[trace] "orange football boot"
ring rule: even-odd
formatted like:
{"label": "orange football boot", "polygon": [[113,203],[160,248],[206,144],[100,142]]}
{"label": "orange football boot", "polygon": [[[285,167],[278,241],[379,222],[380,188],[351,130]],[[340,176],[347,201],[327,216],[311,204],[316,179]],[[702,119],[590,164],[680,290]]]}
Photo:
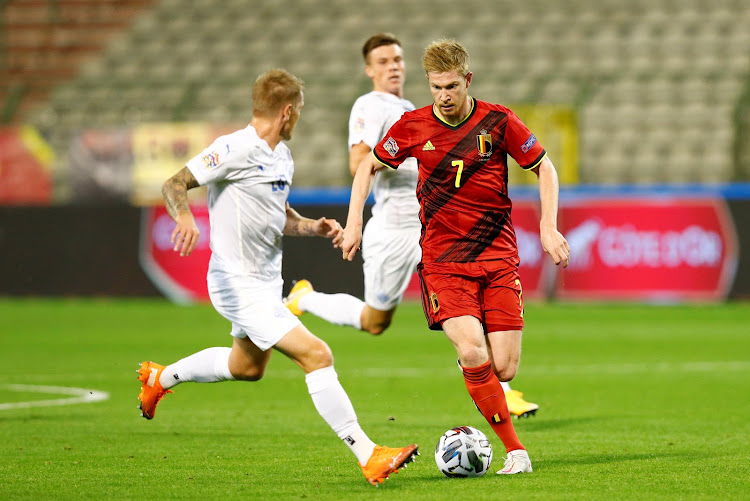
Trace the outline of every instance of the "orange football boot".
{"label": "orange football boot", "polygon": [[419,455],[418,447],[415,443],[406,447],[400,448],[392,448],[376,445],[372,455],[365,466],[360,466],[367,481],[372,485],[377,486],[385,481],[391,473],[397,473],[399,468],[404,467],[415,459],[415,456]]}
{"label": "orange football boot", "polygon": [[140,365],[138,380],[142,381],[141,390],[138,397],[141,403],[139,408],[143,411],[141,416],[151,420],[154,416],[156,406],[165,394],[174,392],[170,390],[164,390],[160,383],[159,378],[165,367],[161,365],[148,361],[144,361]]}

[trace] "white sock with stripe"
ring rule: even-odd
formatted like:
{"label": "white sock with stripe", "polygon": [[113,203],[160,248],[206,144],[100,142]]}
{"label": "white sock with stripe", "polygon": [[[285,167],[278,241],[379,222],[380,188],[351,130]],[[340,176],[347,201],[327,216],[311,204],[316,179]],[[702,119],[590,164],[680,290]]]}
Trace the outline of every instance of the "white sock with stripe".
{"label": "white sock with stripe", "polygon": [[198,352],[167,366],[162,372],[159,379],[160,383],[165,390],[183,382],[217,382],[235,379],[229,370],[228,363],[231,348],[225,347],[213,347]]}
{"label": "white sock with stripe", "polygon": [[320,415],[337,435],[350,449],[354,453],[361,465],[365,465],[372,454],[375,445],[364,432],[358,423],[355,411],[348,396],[338,380],[337,374],[333,366],[321,368],[307,374],[305,379],[313,402]]}

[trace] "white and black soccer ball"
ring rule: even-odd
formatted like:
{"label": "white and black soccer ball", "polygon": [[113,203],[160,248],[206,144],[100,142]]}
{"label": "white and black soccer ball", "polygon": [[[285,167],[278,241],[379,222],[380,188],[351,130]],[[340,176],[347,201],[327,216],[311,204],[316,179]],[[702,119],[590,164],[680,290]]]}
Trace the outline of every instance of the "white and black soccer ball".
{"label": "white and black soccer ball", "polygon": [[485,435],[478,429],[468,426],[460,426],[447,431],[440,437],[435,450],[435,460],[438,468],[445,476],[450,478],[477,477],[483,476],[487,472],[491,465],[493,454],[492,445]]}

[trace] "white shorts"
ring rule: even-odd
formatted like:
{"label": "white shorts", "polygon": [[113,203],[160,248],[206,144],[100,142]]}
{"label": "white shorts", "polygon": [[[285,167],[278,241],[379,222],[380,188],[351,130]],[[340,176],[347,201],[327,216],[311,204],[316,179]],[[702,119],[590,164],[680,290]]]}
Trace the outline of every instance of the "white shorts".
{"label": "white shorts", "polygon": [[381,218],[374,216],[368,222],[363,233],[362,246],[363,267],[365,283],[365,302],[373,308],[384,311],[391,310],[399,304],[421,257],[421,250],[419,245],[420,227],[404,229],[384,229]]}
{"label": "white shorts", "polygon": [[231,335],[238,338],[248,338],[260,349],[265,351],[277,344],[287,333],[302,323],[282,304],[282,290],[283,282],[281,278],[273,282],[261,282],[225,275],[208,273],[208,292],[214,307],[221,315],[232,323]]}

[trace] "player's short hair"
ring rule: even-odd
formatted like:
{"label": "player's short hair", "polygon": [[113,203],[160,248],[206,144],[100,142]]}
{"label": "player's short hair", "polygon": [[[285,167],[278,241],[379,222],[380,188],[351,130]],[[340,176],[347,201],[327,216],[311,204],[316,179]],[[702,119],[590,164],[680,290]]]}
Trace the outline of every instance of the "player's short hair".
{"label": "player's short hair", "polygon": [[287,104],[295,104],[300,100],[302,92],[304,88],[304,81],[293,75],[287,71],[282,69],[272,69],[262,74],[257,78],[253,87],[252,100],[252,111],[253,115],[269,117],[274,115]]}
{"label": "player's short hair", "polygon": [[432,42],[425,50],[423,56],[422,61],[423,67],[426,73],[434,72],[438,73],[449,72],[455,70],[463,77],[467,76],[469,72],[469,55],[467,51],[459,42],[454,39],[443,38]]}
{"label": "player's short hair", "polygon": [[381,32],[370,37],[365,43],[362,48],[362,54],[366,63],[368,63],[369,54],[375,49],[381,46],[394,45],[401,47],[401,43],[394,34],[386,32]]}

